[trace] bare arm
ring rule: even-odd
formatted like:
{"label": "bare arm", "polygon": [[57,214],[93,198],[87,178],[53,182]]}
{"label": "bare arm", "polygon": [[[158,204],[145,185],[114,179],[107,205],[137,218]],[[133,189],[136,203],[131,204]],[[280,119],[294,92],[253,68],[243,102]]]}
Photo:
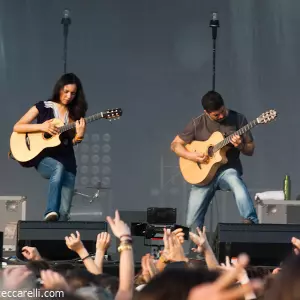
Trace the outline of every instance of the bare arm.
{"label": "bare arm", "polygon": [[242,144],[240,151],[245,155],[248,156],[252,156],[254,152],[255,146],[254,142],[250,142],[248,143]]}
{"label": "bare arm", "polygon": [[134,286],[134,267],[133,250],[127,250],[121,251],[120,255],[119,276],[120,283],[119,284],[119,288],[115,298],[115,300],[127,300],[132,299],[132,297]]}
{"label": "bare arm", "polygon": [[190,154],[192,154],[185,148],[185,144],[187,144],[177,135],[174,139],[171,144],[171,149],[177,156],[182,157],[188,159],[190,158]]}
{"label": "bare arm", "polygon": [[209,159],[208,158],[207,154],[203,153],[193,152],[189,152],[185,147],[186,143],[177,135],[171,144],[171,150],[177,154],[177,156],[196,162],[204,163],[205,162]]}
{"label": "bare arm", "polygon": [[90,257],[88,252],[86,248],[84,246],[82,242],[80,237],[80,233],[76,230],[76,237],[73,233],[69,236],[66,236],[65,239],[67,247],[71,250],[77,253],[80,258],[83,259],[83,262],[86,268],[90,273],[95,274],[100,274],[100,270],[99,269],[92,258]]}
{"label": "bare arm", "polygon": [[[83,262],[87,270],[91,273],[96,275],[101,274],[101,270],[96,264],[92,258],[93,257],[87,257]],[[82,259],[88,256],[89,254],[85,247],[83,247],[77,251],[77,253],[80,257]]]}
{"label": "bare arm", "polygon": [[97,235],[96,248],[96,252],[95,259],[94,261],[99,270],[102,275],[103,272],[103,263],[105,254],[109,247],[110,246],[111,238],[110,234],[106,232],[102,232]]}
{"label": "bare arm", "polygon": [[219,265],[219,264],[216,258],[214,253],[211,248],[209,244],[207,244],[206,248],[204,250],[204,256],[207,266],[209,270],[213,270],[217,268]]}
{"label": "bare arm", "polygon": [[103,272],[103,264],[105,253],[103,250],[97,250],[96,252],[94,261],[99,270],[100,274],[104,273]]}
{"label": "bare arm", "polygon": [[115,218],[113,219],[108,215],[107,220],[110,226],[112,231],[116,237],[116,238],[120,239],[120,245],[118,249],[120,252],[119,277],[119,288],[114,300],[128,300],[132,299],[133,295],[134,285],[134,266],[133,251],[130,240],[132,242],[131,233],[129,228],[120,218],[119,211],[115,211]]}
{"label": "bare arm", "polygon": [[41,124],[31,124],[36,118],[38,115],[38,109],[34,106],[27,111],[27,112],[14,126],[13,131],[16,132],[22,133],[31,132],[36,132],[41,131]]}

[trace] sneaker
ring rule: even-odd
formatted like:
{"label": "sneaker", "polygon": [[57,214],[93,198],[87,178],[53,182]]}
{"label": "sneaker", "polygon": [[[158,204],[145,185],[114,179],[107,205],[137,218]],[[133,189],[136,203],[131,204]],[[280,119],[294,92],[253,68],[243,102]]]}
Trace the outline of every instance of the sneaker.
{"label": "sneaker", "polygon": [[255,224],[252,220],[248,219],[243,219],[242,223],[245,224]]}
{"label": "sneaker", "polygon": [[58,214],[55,212],[51,212],[49,213],[44,217],[44,221],[57,221],[58,219]]}

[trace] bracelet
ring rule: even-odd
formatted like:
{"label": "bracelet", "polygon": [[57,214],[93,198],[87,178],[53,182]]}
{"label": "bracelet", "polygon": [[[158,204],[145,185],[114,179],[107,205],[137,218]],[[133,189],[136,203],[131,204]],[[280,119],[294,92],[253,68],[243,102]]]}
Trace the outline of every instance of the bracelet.
{"label": "bracelet", "polygon": [[75,138],[75,140],[81,141],[85,138],[83,137],[78,137],[76,133]]}
{"label": "bracelet", "polygon": [[132,243],[133,245],[132,240],[127,240],[120,242],[120,246],[125,245],[132,245]]}
{"label": "bracelet", "polygon": [[83,261],[88,258],[91,257],[89,253],[86,257],[82,258],[82,262]]}
{"label": "bracelet", "polygon": [[118,248],[118,252],[120,253],[125,250],[132,250],[132,246],[128,244],[122,244],[124,245],[121,244]]}
{"label": "bracelet", "polygon": [[123,234],[125,235],[122,235],[119,237],[120,241],[122,237],[130,237],[128,238],[132,239],[132,236],[127,234]]}

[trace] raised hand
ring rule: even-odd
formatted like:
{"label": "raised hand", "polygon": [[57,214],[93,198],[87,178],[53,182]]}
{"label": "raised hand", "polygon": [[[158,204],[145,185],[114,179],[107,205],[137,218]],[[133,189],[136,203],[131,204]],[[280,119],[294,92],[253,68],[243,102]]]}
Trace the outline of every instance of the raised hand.
{"label": "raised hand", "polygon": [[97,235],[96,247],[97,251],[99,251],[106,252],[110,246],[111,238],[110,234],[106,232],[102,232]]}
{"label": "raised hand", "polygon": [[65,238],[66,244],[69,249],[74,251],[77,252],[83,249],[84,247],[82,242],[80,238],[80,234],[77,230],[76,232],[76,237],[73,233],[69,236],[66,236]]}
{"label": "raised hand", "polygon": [[198,235],[194,234],[196,233],[189,232],[190,239],[197,245],[197,248],[193,248],[191,249],[193,252],[202,253],[206,250],[209,245],[207,240],[206,233],[206,228],[204,225],[203,230],[202,232],[198,226],[197,229]]}
{"label": "raised hand", "polygon": [[22,248],[22,255],[28,260],[40,260],[42,259],[39,252],[38,252],[37,248],[33,247],[26,246]]}
{"label": "raised hand", "polygon": [[188,261],[188,260],[185,256],[183,248],[179,239],[174,232],[172,232],[168,229],[164,228],[164,238],[163,236],[164,244],[164,249],[162,253],[163,258],[167,261],[174,261],[172,262],[179,261]]}
{"label": "raised hand", "polygon": [[126,223],[121,220],[120,217],[118,210],[116,210],[115,213],[115,217],[113,220],[109,215],[107,218],[107,222],[108,222],[110,226],[112,231],[117,238],[131,236],[131,232],[129,227],[128,227]]}
{"label": "raised hand", "polygon": [[177,228],[176,230],[172,231],[172,234],[176,236],[180,243],[183,244],[184,242],[184,233],[182,228]]}
{"label": "raised hand", "polygon": [[142,275],[145,282],[149,282],[159,271],[156,267],[153,258],[150,254],[146,254],[146,255],[142,257],[141,263],[142,267]]}

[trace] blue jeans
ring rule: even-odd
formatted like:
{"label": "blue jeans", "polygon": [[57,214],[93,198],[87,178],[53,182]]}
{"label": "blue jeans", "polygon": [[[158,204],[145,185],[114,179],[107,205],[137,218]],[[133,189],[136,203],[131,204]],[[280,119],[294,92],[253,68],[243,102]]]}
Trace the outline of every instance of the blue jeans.
{"label": "blue jeans", "polygon": [[209,205],[217,189],[224,190],[231,190],[233,193],[241,216],[245,219],[248,219],[258,224],[258,220],[255,208],[249,193],[246,186],[241,177],[235,169],[226,169],[215,176],[215,177],[207,186],[202,186],[192,185],[189,200],[188,207],[187,218],[186,222],[188,227],[195,225],[201,229],[204,224],[205,216]]}
{"label": "blue jeans", "polygon": [[60,221],[68,221],[69,217],[74,190],[75,182],[75,176],[73,173],[66,171],[62,163],[50,157],[45,157],[47,158],[42,159],[37,167],[37,170],[44,178],[49,179],[49,187],[48,194],[47,207],[44,215],[46,215],[50,212],[54,212],[58,213]]}

